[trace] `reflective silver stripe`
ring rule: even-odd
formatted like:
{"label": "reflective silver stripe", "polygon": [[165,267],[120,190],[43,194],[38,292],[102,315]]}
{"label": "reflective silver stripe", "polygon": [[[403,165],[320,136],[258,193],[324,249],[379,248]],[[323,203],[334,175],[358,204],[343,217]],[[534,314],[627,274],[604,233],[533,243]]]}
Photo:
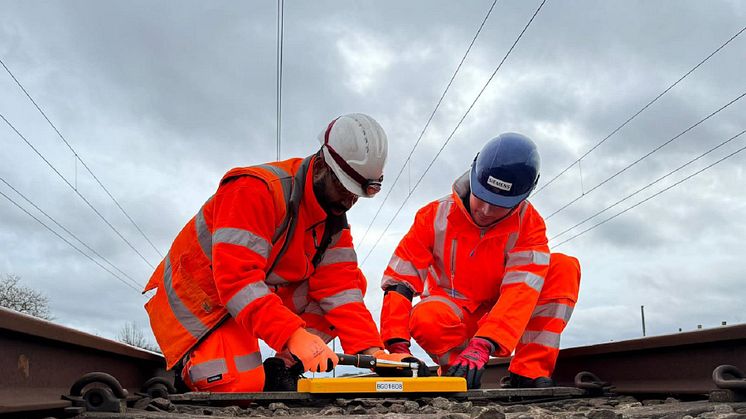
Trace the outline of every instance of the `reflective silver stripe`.
{"label": "reflective silver stripe", "polygon": [[322,266],[331,265],[331,264],[348,262],[357,263],[357,257],[354,248],[350,247],[343,247],[339,248],[334,248],[326,250],[318,266]]}
{"label": "reflective silver stripe", "polygon": [[324,312],[328,312],[345,304],[357,302],[363,303],[363,298],[362,291],[359,289],[355,288],[342,291],[336,294],[319,300],[320,307]]}
{"label": "reflective silver stripe", "polygon": [[439,296],[430,296],[422,299],[418,304],[425,304],[429,302],[440,302],[444,303],[449,306],[454,313],[462,320],[464,319],[464,315],[462,309],[455,303],[449,299],[445,297]]}
{"label": "reflective silver stripe", "polygon": [[528,202],[524,200],[520,205],[519,212],[519,220],[518,218],[519,227],[518,231],[515,231],[509,234],[505,247],[504,252],[505,255],[504,260],[506,264],[508,260],[508,254],[515,246],[518,240],[521,227],[524,216],[528,206]]}
{"label": "reflective silver stripe", "polygon": [[432,272],[433,273],[433,277],[440,288],[450,288],[451,283],[450,282],[450,277],[446,273],[444,268],[443,263],[438,263],[436,260],[436,264],[439,265],[437,270],[434,268]]}
{"label": "reflective silver stripe", "polygon": [[278,241],[280,237],[285,231],[289,222],[290,218],[290,211],[291,201],[290,203],[293,187],[293,177],[285,177],[280,179],[281,187],[282,187],[286,213],[282,223],[277,227],[273,235],[272,239],[273,243]]}
{"label": "reflective silver stripe", "polygon": [[531,316],[532,318],[539,317],[547,317],[561,319],[567,323],[570,319],[574,308],[568,305],[559,303],[549,303],[545,304],[537,305]]}
{"label": "reflective silver stripe", "polygon": [[265,282],[268,284],[273,285],[285,285],[289,284],[290,281],[287,280],[277,274],[273,271],[265,278]]}
{"label": "reflective silver stripe", "polygon": [[400,280],[387,275],[384,275],[381,286],[384,290],[391,286],[399,285],[400,284],[405,286],[408,288],[416,295],[418,294],[413,285],[406,281]]}
{"label": "reflective silver stripe", "polygon": [[507,258],[506,267],[516,266],[532,264],[543,266],[549,266],[550,254],[547,252],[541,252],[533,250],[526,250],[513,253],[509,253]]}
{"label": "reflective silver stripe", "polygon": [[543,286],[544,281],[543,277],[536,274],[530,272],[520,271],[511,271],[506,273],[502,280],[501,289],[507,285],[519,283],[524,283],[538,292],[540,292]]}
{"label": "reflective silver stripe", "polygon": [[265,283],[261,281],[253,282],[245,286],[230,299],[226,305],[226,307],[229,312],[234,318],[248,305],[255,300],[271,293],[271,292]]}
{"label": "reflective silver stripe", "polygon": [[234,356],[234,361],[238,372],[244,372],[249,371],[262,366],[262,358],[261,353],[257,351],[246,355],[238,356]]}
{"label": "reflective silver stripe", "polygon": [[189,377],[193,383],[202,380],[221,374],[227,374],[228,370],[226,360],[221,358],[208,361],[194,365],[189,368]]}
{"label": "reflective silver stripe", "polygon": [[309,289],[309,281],[304,281],[293,291],[292,300],[294,307],[294,312],[298,314],[304,312],[305,308],[309,303],[308,295]]}
{"label": "reflective silver stripe", "polygon": [[307,326],[306,331],[321,338],[325,343],[329,343],[333,338],[333,336],[327,334],[314,328],[308,327]]}
{"label": "reflective silver stripe", "polygon": [[325,314],[322,310],[318,302],[314,301],[310,301],[303,312],[304,313],[314,314],[322,316]]}
{"label": "reflective silver stripe", "polygon": [[173,287],[172,270],[169,253],[164,259],[164,287],[167,295],[167,299],[172,312],[183,328],[187,330],[193,337],[199,339],[206,334],[208,330],[204,323],[196,316],[191,312],[179,297]]}
{"label": "reflective silver stripe", "polygon": [[560,333],[551,332],[547,331],[525,331],[520,340],[521,344],[527,344],[531,343],[545,346],[547,347],[559,349],[560,345]]}
{"label": "reflective silver stripe", "polygon": [[417,269],[414,264],[409,261],[405,260],[394,254],[390,260],[388,266],[395,272],[400,275],[409,276],[417,276],[424,281],[427,277],[427,268]]}
{"label": "reflective silver stripe", "polygon": [[523,220],[525,214],[528,206],[527,202],[525,200],[521,203],[521,207],[519,210],[519,222]]}
{"label": "reflective silver stripe", "polygon": [[343,230],[336,233],[332,236],[330,241],[329,248],[332,248],[336,246],[342,236],[342,234],[344,230]]}
{"label": "reflective silver stripe", "polygon": [[506,242],[505,251],[505,259],[507,262],[507,256],[510,251],[514,248],[516,243],[518,239],[518,234],[517,232],[513,232],[511,233],[510,233]]}
{"label": "reflective silver stripe", "polygon": [[195,217],[195,227],[198,240],[200,246],[205,256],[212,262],[212,236],[208,228],[203,212],[204,205],[199,211]]}
{"label": "reflective silver stripe", "polygon": [[445,272],[445,266],[444,251],[446,231],[448,226],[448,216],[452,203],[451,199],[446,199],[439,202],[436,213],[433,226],[434,230],[434,239],[433,252],[436,269],[442,275],[436,275],[434,276],[439,286],[444,287],[449,285],[449,282]]}
{"label": "reflective silver stripe", "polygon": [[212,237],[213,244],[227,243],[241,246],[253,251],[266,259],[269,255],[271,247],[268,241],[262,237],[255,234],[247,230],[235,228],[221,228],[216,230]]}
{"label": "reflective silver stripe", "polygon": [[442,355],[438,357],[436,361],[439,365],[444,366],[449,366],[449,361],[452,356],[458,356],[466,347],[469,341],[466,341],[461,344],[451,349]]}
{"label": "reflective silver stripe", "polygon": [[254,167],[265,169],[263,170],[266,170],[272,172],[273,174],[279,178],[283,178],[290,177],[290,174],[288,173],[283,169],[279,167],[273,165],[267,164],[261,164],[263,165],[258,165]]}
{"label": "reflective silver stripe", "polygon": [[447,294],[454,298],[463,299],[467,299],[467,297],[456,289],[446,288],[442,288],[443,291]]}

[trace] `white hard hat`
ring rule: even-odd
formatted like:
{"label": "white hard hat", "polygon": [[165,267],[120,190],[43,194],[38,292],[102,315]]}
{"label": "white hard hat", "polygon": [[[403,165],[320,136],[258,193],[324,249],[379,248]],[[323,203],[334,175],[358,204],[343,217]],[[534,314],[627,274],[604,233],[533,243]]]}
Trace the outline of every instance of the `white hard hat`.
{"label": "white hard hat", "polygon": [[325,161],[332,169],[334,173],[346,189],[358,196],[371,197],[380,190],[383,177],[383,170],[387,156],[387,137],[381,126],[370,116],[358,113],[341,116],[330,122],[327,128],[321,132],[318,138],[322,145]]}

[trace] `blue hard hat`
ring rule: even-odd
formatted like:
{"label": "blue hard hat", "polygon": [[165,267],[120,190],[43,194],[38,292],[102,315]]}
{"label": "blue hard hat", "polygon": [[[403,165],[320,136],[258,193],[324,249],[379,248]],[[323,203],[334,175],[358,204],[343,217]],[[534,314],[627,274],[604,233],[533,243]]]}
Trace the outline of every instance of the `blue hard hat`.
{"label": "blue hard hat", "polygon": [[490,204],[507,208],[515,207],[528,197],[538,182],[540,167],[540,158],[536,146],[532,140],[525,136],[517,133],[504,133],[489,141],[477,155],[472,164],[470,179],[471,192],[478,198]]}

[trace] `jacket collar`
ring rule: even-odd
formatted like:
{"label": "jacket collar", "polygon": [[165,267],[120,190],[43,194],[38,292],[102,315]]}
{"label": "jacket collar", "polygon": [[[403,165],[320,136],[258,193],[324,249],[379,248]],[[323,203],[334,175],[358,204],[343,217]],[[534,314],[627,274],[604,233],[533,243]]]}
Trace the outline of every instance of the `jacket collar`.
{"label": "jacket collar", "polygon": [[313,189],[313,165],[317,157],[314,156],[311,161],[305,180],[304,191],[303,197],[301,201],[301,211],[305,214],[305,218],[308,222],[308,225],[313,225],[326,219],[327,218],[327,214],[321,206],[317,199]]}

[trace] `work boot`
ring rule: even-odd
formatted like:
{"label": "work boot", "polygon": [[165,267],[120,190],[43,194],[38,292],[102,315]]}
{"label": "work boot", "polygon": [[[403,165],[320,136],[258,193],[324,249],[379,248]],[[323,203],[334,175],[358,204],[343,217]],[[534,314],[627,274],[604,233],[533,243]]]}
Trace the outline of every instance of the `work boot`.
{"label": "work boot", "polygon": [[263,366],[265,374],[265,378],[264,391],[297,391],[297,382],[302,377],[303,368],[302,363],[299,362],[288,368],[282,359],[275,357],[270,357],[263,362]]}
{"label": "work boot", "polygon": [[516,374],[511,372],[509,384],[510,388],[543,388],[554,387],[555,385],[554,381],[549,377],[544,376],[533,379]]}

